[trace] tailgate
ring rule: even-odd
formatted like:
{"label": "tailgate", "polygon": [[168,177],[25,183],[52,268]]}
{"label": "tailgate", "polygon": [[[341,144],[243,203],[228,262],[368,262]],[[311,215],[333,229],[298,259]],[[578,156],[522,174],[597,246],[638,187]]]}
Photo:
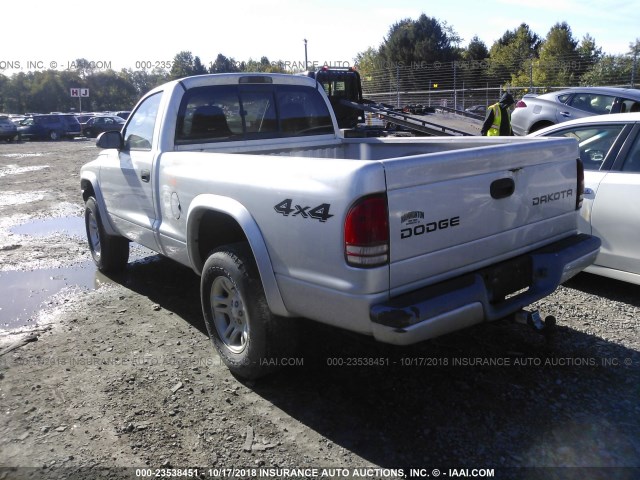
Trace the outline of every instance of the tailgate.
{"label": "tailgate", "polygon": [[564,138],[544,139],[527,139],[486,147],[473,147],[452,151],[385,160],[384,164],[387,178],[391,258],[390,283],[392,296],[511,258],[576,233],[576,160],[579,156],[576,141]]}

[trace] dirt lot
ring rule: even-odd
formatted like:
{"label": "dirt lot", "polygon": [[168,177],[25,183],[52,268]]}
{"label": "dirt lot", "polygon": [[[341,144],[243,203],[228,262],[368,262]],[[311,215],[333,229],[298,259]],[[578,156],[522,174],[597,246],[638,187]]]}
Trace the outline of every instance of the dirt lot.
{"label": "dirt lot", "polygon": [[542,312],[559,318],[555,335],[548,338],[507,320],[475,328],[406,349],[389,348],[360,337],[305,323],[302,350],[279,374],[258,382],[240,383],[221,365],[205,333],[198,295],[199,279],[193,272],[138,247],[125,274],[109,278],[95,272],[84,241],[78,170],[98,153],[92,141],[77,140],[0,145],[0,313],[0,478],[147,478],[149,473],[174,476],[196,474],[182,469],[199,467],[199,478],[349,478],[445,477],[495,473],[495,478],[640,478],[640,287],[582,274],[539,305]]}

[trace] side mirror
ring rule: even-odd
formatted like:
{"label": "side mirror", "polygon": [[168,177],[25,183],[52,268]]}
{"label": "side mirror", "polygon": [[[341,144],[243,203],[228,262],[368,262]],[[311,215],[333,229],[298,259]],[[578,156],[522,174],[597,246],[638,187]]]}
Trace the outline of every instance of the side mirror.
{"label": "side mirror", "polygon": [[97,137],[96,144],[97,148],[110,149],[115,149],[122,150],[124,143],[123,138],[121,132],[117,131],[107,131],[102,133]]}

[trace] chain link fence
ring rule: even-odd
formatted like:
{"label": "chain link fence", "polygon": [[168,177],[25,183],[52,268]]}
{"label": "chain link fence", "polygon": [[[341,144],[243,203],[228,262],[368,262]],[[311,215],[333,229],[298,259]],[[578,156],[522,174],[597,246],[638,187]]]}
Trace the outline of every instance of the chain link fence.
{"label": "chain link fence", "polygon": [[604,57],[595,62],[575,56],[552,61],[537,59],[525,59],[508,63],[493,61],[489,59],[478,61],[428,62],[415,62],[411,64],[381,65],[362,73],[363,94],[365,98],[399,108],[413,104],[435,107],[443,107],[461,110],[476,105],[489,105],[495,103],[504,91],[510,91],[516,100],[528,93],[542,93],[577,86],[606,86],[636,88],[639,76],[637,59],[633,57]]}

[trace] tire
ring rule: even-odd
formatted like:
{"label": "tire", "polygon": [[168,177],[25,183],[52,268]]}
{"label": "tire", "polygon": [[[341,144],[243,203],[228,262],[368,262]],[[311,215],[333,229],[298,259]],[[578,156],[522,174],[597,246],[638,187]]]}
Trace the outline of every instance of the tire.
{"label": "tire", "polygon": [[48,135],[49,139],[53,141],[57,141],[61,139],[61,136],[59,132],[54,130],[51,130]]}
{"label": "tire", "polygon": [[234,375],[243,379],[256,379],[272,373],[278,369],[278,359],[295,351],[295,337],[290,320],[273,315],[269,309],[254,259],[247,243],[238,243],[220,247],[212,252],[205,263],[201,279],[201,298],[204,318],[209,336],[222,361]]}
{"label": "tire", "polygon": [[105,232],[96,201],[94,197],[89,197],[85,204],[85,224],[87,237],[90,250],[93,260],[98,269],[103,272],[115,272],[122,271],[127,265],[129,254],[129,240],[123,237],[109,235]]}

